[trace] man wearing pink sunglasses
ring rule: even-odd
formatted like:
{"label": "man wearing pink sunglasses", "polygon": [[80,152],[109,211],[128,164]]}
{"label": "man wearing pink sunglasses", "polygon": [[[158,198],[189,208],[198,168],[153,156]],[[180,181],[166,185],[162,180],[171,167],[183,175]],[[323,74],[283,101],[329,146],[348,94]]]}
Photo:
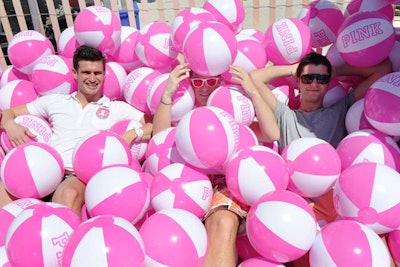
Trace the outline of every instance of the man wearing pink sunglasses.
{"label": "man wearing pink sunglasses", "polygon": [[[240,224],[246,216],[248,208],[241,204],[232,197],[226,187],[225,178],[221,175],[209,177],[214,187],[214,193],[213,198],[209,212],[205,215],[204,222],[208,238],[208,250],[203,267],[217,266],[220,267],[229,267],[236,266],[236,237]],[[170,74],[168,82],[162,96],[158,107],[153,119],[153,135],[164,129],[171,126],[171,117],[172,97],[180,82],[185,79],[189,78],[195,93],[195,107],[205,106],[211,93],[221,85],[222,81],[220,76],[210,77],[204,77],[190,70],[187,63],[182,63],[176,67]],[[272,111],[258,92],[248,73],[241,68],[236,66],[231,66],[230,71],[236,81],[240,83],[242,87],[245,91],[250,93],[250,97],[254,105],[260,124],[256,126],[256,133],[264,133],[268,132],[268,136],[263,138],[272,138],[268,141],[272,142],[279,139],[279,131]]]}

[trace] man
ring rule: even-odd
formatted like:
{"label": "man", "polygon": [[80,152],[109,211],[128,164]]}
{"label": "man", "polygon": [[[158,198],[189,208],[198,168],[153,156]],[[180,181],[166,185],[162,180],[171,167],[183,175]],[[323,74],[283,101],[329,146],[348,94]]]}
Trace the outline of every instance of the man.
{"label": "man", "polygon": [[[75,52],[73,59],[73,72],[78,84],[77,92],[67,95],[57,94],[45,95],[30,103],[3,111],[1,122],[1,126],[6,132],[13,146],[16,146],[28,142],[28,136],[35,137],[28,129],[14,122],[15,117],[25,114],[31,114],[44,117],[50,122],[53,132],[51,144],[60,154],[64,161],[66,177],[53,194],[53,201],[68,206],[80,216],[81,208],[84,202],[84,195],[85,185],[74,174],[72,162],[72,156],[75,145],[84,137],[98,130],[106,130],[119,121],[127,119],[140,121],[144,126],[138,129],[133,129],[121,134],[125,141],[130,145],[133,140],[147,139],[151,137],[152,123],[146,123],[142,112],[122,101],[111,101],[102,94],[102,87],[105,74],[105,57],[99,50],[86,46],[81,46]],[[4,188],[0,187],[0,204],[11,201],[12,197],[5,195]]]}
{"label": "man", "polygon": [[[208,250],[203,267],[213,266],[224,267],[232,267],[237,265],[236,260],[236,236],[241,222],[243,222],[247,214],[247,207],[234,199],[227,188],[225,181],[225,177],[221,175],[213,175],[210,179],[214,187],[214,193],[209,212],[205,215],[204,222],[208,238]],[[195,95],[195,107],[205,106],[211,93],[221,85],[221,81],[220,76],[210,77],[205,77],[190,70],[187,63],[183,63],[175,67],[170,74],[168,82],[163,92],[160,102],[153,119],[154,133],[155,134],[164,129],[171,126],[171,117],[172,97],[178,86],[180,81],[186,79],[190,79]],[[271,142],[279,139],[279,130],[276,124],[272,111],[263,99],[256,89],[249,75],[242,68],[235,66],[231,66],[230,71],[236,81],[240,83],[247,92],[253,92],[249,96],[253,102],[260,124],[255,127],[258,133],[263,133],[265,138]]]}

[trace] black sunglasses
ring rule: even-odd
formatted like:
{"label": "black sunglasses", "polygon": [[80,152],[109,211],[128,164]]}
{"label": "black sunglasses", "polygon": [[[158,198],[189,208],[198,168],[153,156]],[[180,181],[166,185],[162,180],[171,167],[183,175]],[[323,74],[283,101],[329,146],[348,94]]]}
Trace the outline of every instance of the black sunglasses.
{"label": "black sunglasses", "polygon": [[319,74],[314,73],[310,74],[305,74],[300,76],[301,82],[305,84],[311,84],[316,78],[317,83],[320,84],[328,84],[330,80],[330,75],[326,74]]}

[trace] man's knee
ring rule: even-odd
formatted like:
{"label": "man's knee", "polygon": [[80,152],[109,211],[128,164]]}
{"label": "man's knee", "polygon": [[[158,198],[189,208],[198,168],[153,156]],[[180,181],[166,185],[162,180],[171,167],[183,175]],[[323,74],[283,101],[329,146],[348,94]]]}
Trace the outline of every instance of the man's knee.
{"label": "man's knee", "polygon": [[218,210],[212,214],[208,217],[205,223],[206,228],[208,232],[232,234],[236,236],[240,222],[240,219],[238,215],[230,211],[226,210]]}
{"label": "man's knee", "polygon": [[62,204],[70,204],[76,202],[76,201],[83,202],[84,196],[84,185],[76,184],[78,183],[71,184],[66,184],[60,185],[54,193],[53,198],[53,202],[56,202]]}

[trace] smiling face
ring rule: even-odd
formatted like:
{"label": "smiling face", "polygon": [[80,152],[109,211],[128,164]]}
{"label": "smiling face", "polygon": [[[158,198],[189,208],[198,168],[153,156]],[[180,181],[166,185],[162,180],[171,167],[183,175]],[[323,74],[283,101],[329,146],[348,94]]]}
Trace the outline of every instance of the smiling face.
{"label": "smiling face", "polygon": [[77,80],[78,86],[78,91],[77,98],[83,97],[89,102],[97,101],[101,98],[102,94],[102,88],[103,82],[105,75],[104,63],[101,61],[91,61],[81,60],[78,64],[79,66],[77,70],[74,69],[73,72],[74,75]]}
{"label": "smiling face", "polygon": [[[313,79],[311,83],[304,83],[301,78],[297,78],[301,95],[301,102],[300,109],[306,111],[311,111],[322,107],[324,97],[328,89],[329,83],[324,84],[322,83],[318,83],[317,79]],[[329,75],[328,70],[326,66],[321,64],[317,65],[310,64],[303,67],[300,77],[305,74],[324,74]]]}
{"label": "smiling face", "polygon": [[220,76],[210,77],[208,77],[202,76],[196,73],[192,72],[190,77],[192,86],[195,94],[195,105],[198,106],[205,106],[210,95],[213,91],[221,85],[221,80]]}

